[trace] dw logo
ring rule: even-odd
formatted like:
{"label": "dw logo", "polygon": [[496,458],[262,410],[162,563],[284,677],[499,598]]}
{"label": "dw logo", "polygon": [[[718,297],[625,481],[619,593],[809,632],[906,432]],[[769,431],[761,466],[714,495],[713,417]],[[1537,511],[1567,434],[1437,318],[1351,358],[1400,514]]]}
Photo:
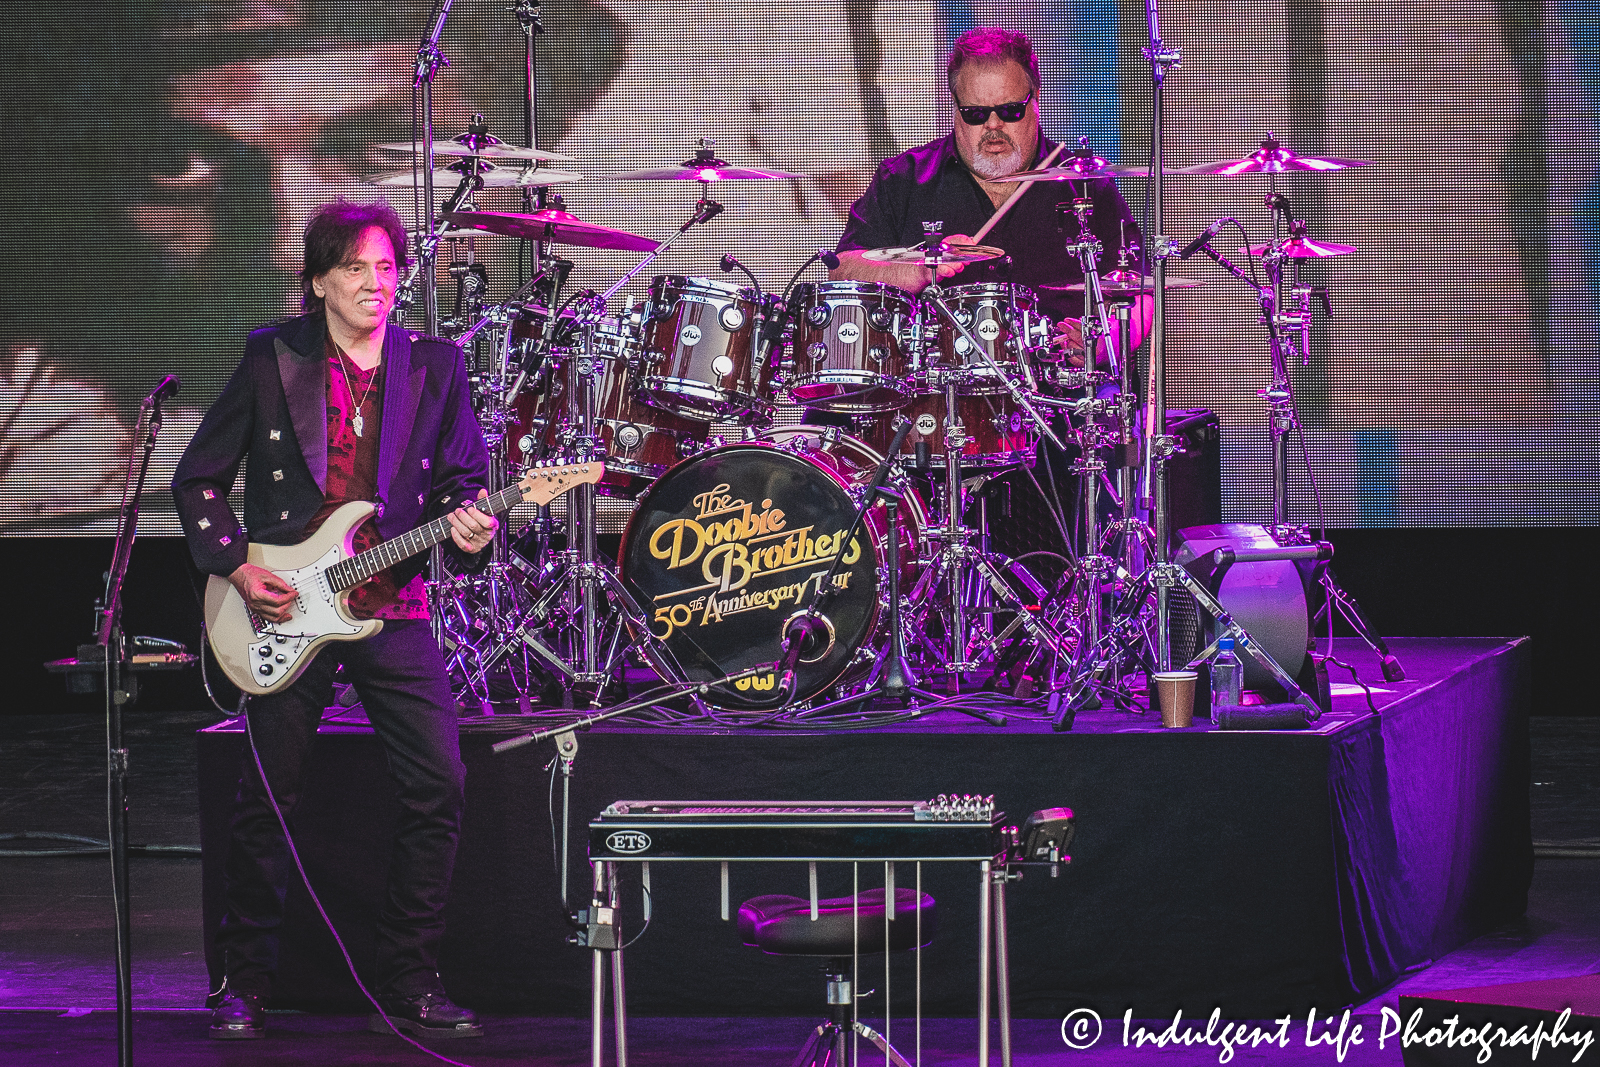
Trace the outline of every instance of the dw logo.
{"label": "dw logo", "polygon": [[735,681],[736,688],[741,691],[748,691],[752,689],[765,691],[773,689],[776,684],[776,676],[770,672],[764,677],[756,677],[742,678]]}
{"label": "dw logo", "polygon": [[638,854],[646,851],[650,848],[652,843],[650,838],[647,834],[636,831],[618,831],[611,834],[607,839],[607,848],[613,852],[621,854]]}

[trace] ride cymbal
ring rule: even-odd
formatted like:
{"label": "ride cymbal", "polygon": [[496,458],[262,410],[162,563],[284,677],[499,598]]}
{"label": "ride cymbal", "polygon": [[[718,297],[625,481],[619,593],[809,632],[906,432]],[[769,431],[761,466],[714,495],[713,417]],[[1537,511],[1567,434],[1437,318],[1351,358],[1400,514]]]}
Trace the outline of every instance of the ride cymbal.
{"label": "ride cymbal", "polygon": [[462,227],[475,228],[528,240],[568,244],[589,248],[634,251],[651,251],[659,245],[656,241],[620,230],[584,222],[565,210],[551,208],[528,214],[500,212],[466,211],[445,213],[444,218]]}

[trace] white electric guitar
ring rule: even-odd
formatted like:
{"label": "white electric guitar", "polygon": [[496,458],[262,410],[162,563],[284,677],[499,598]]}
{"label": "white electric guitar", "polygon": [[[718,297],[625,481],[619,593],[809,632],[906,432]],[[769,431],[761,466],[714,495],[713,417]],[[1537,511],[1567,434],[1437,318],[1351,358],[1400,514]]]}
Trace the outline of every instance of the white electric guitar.
{"label": "white electric guitar", "polygon": [[[383,621],[354,619],[346,606],[351,589],[384,569],[449,539],[451,526],[446,516],[357,554],[353,549],[353,533],[375,509],[371,502],[349,502],[333,512],[312,537],[294,547],[250,543],[247,561],[273,572],[298,593],[288,622],[271,624],[249,609],[240,593],[226,577],[210,576],[204,612],[210,645],[228,678],[248,695],[272,694],[294,682],[326,642],[361,640],[381,630]],[[520,482],[475,503],[487,514],[501,514],[522,501],[544,505],[576,485],[597,482],[605,471],[603,462],[590,461],[534,467]]]}

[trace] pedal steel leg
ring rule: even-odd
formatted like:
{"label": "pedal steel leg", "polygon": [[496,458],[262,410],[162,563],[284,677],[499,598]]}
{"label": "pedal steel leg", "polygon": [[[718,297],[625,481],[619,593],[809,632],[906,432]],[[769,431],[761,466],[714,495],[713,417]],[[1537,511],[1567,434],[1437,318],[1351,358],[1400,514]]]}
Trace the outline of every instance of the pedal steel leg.
{"label": "pedal steel leg", "polygon": [[991,861],[983,860],[980,866],[980,908],[979,925],[980,929],[979,1020],[979,1067],[989,1067],[989,1044],[991,925]]}
{"label": "pedal steel leg", "polygon": [[1002,1067],[1011,1067],[1010,1003],[1009,996],[1009,959],[1005,893],[1009,872],[1003,866],[994,872],[992,885],[993,899],[995,960]]}

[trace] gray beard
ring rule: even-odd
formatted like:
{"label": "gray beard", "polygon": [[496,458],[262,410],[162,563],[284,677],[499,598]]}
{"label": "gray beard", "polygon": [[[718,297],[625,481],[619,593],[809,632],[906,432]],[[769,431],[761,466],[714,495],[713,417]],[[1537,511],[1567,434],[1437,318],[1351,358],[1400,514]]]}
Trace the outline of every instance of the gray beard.
{"label": "gray beard", "polygon": [[972,171],[982,177],[990,179],[1001,178],[1017,172],[1025,166],[1022,149],[1016,148],[1005,156],[995,157],[984,154],[981,150],[975,153],[974,159],[970,161],[969,166]]}

